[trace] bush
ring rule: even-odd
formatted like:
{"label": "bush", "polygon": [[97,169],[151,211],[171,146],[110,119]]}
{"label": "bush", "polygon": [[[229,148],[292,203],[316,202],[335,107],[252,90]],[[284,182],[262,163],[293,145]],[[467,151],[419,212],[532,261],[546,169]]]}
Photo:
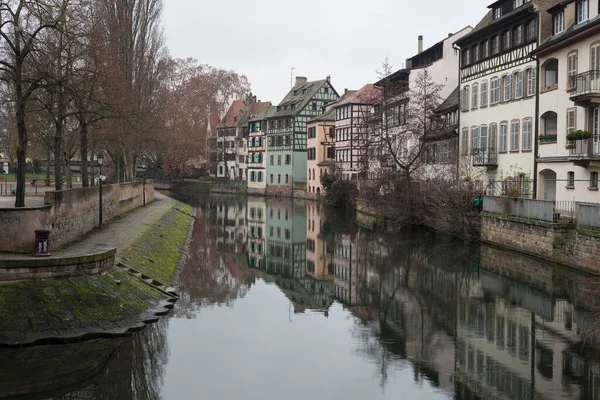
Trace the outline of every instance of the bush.
{"label": "bush", "polygon": [[327,205],[337,208],[346,208],[353,209],[356,205],[356,198],[358,191],[355,182],[342,179],[336,179],[326,191],[326,201]]}

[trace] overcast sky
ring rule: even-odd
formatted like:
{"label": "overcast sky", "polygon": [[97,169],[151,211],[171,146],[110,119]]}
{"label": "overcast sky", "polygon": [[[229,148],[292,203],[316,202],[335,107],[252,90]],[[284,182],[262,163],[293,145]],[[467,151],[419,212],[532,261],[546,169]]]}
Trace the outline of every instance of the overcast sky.
{"label": "overcast sky", "polygon": [[417,36],[424,35],[424,49],[468,25],[475,26],[485,14],[490,0],[305,0],[293,2],[285,0],[164,0],[163,22],[170,54],[174,57],[183,58],[192,57],[206,64],[233,70],[248,77],[254,94],[261,100],[277,104],[289,90],[291,68],[295,66],[294,75],[306,76],[310,80],[322,79],[331,74],[333,85],[340,94],[347,88],[356,89],[377,80],[375,71],[379,69],[384,58],[388,55],[395,69],[401,69],[405,60],[417,53]]}

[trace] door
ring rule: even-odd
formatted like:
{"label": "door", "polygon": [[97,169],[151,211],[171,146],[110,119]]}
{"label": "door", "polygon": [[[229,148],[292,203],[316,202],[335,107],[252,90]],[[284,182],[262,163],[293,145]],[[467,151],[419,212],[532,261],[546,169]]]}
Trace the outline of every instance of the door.
{"label": "door", "polygon": [[600,108],[594,108],[593,113],[593,154],[596,155],[599,153],[599,126]]}

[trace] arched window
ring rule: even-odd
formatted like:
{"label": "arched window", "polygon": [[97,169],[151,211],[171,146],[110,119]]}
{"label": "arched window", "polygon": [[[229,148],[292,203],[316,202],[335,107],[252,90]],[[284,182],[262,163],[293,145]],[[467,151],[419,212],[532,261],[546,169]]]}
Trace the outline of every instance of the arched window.
{"label": "arched window", "polygon": [[541,115],[542,125],[541,130],[541,136],[552,136],[556,137],[557,133],[557,113],[553,111],[549,111]]}
{"label": "arched window", "polygon": [[543,65],[544,77],[544,86],[549,87],[558,84],[558,61],[556,58],[552,58],[545,61]]}

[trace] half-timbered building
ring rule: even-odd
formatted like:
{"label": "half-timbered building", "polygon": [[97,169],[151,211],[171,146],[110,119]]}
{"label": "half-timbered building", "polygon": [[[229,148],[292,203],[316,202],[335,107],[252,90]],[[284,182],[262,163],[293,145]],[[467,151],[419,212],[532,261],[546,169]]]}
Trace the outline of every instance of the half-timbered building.
{"label": "half-timbered building", "polygon": [[533,192],[534,164],[535,114],[538,70],[530,52],[535,51],[539,41],[539,7],[552,2],[551,0],[498,0],[488,6],[489,11],[471,33],[455,42],[461,50],[460,77],[460,173],[463,178],[470,180],[489,194],[509,194],[513,196],[531,196]]}
{"label": "half-timbered building", "polygon": [[598,175],[600,171],[600,127],[600,25],[599,4],[598,0],[572,0],[562,2],[540,14],[542,43],[534,53],[539,63],[539,128],[537,163],[538,178],[537,195],[538,199],[557,200],[574,200],[588,202],[600,202],[598,191]]}
{"label": "half-timbered building", "polygon": [[330,78],[309,82],[305,77],[297,77],[295,84],[289,92],[277,106],[274,114],[268,117],[267,136],[267,192],[277,194],[291,194],[295,185],[300,189],[305,189],[307,178],[307,131],[306,127],[307,121],[321,114],[326,105],[338,100],[339,96],[331,84]]}
{"label": "half-timbered building", "polygon": [[274,113],[275,109],[270,102],[258,102],[253,105],[248,118],[248,164],[247,185],[248,193],[264,194],[266,187],[266,150],[267,142],[266,137],[267,117]]}

